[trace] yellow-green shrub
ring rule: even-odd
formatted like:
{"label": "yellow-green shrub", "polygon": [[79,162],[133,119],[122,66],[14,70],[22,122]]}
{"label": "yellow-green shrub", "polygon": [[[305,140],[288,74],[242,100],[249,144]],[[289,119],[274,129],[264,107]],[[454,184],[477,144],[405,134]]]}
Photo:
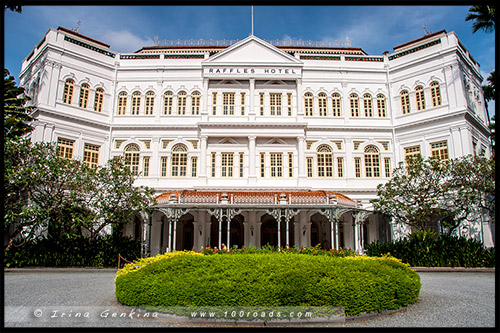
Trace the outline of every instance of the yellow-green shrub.
{"label": "yellow-green shrub", "polygon": [[387,309],[396,309],[414,302],[418,299],[420,288],[420,277],[406,265],[391,257],[374,258],[363,256],[341,258],[290,253],[241,254],[215,256],[207,256],[191,253],[185,253],[181,255],[169,255],[133,271],[115,277],[116,299],[124,305],[148,307],[209,306],[345,306],[345,314],[354,316],[361,313],[380,312]]}

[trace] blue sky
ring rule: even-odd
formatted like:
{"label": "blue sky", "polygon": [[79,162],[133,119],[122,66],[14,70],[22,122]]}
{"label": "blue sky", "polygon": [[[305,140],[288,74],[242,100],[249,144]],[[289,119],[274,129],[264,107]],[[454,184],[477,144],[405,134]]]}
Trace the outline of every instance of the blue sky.
{"label": "blue sky", "polygon": [[[78,32],[111,45],[110,49],[117,52],[134,52],[144,46],[152,46],[156,35],[160,39],[245,39],[251,32],[251,6],[53,6],[46,6],[24,6],[21,14],[9,11],[4,12],[5,66],[17,80],[22,61],[50,28],[64,27],[69,29],[76,28],[77,22],[82,21]],[[470,21],[464,21],[470,6],[254,6],[254,35],[263,39],[344,40],[348,37],[352,47],[359,47],[371,55],[380,55],[387,50],[393,53],[393,47],[423,36],[425,23],[429,32],[436,32],[444,29],[448,32],[454,31],[465,46],[480,64],[482,74],[485,80],[495,65],[495,34],[480,31],[473,34]]]}

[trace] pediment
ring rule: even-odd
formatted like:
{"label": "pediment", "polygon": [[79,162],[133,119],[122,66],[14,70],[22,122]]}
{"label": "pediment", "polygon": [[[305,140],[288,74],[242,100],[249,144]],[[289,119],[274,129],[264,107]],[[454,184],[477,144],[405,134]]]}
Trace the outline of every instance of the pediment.
{"label": "pediment", "polygon": [[238,142],[232,138],[228,137],[224,137],[226,138],[223,138],[216,143],[219,144],[239,144],[239,142]]}
{"label": "pediment", "polygon": [[204,64],[227,64],[250,63],[254,64],[277,63],[281,65],[297,65],[303,63],[289,54],[258,38],[253,35],[233,45],[204,61]]}
{"label": "pediment", "polygon": [[272,138],[264,143],[267,145],[286,145],[287,143],[287,142],[279,138]]}

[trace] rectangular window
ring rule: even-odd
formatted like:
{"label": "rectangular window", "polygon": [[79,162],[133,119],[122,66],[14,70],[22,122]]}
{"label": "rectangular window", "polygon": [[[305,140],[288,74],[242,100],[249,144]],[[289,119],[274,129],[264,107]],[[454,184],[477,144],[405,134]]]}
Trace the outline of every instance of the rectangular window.
{"label": "rectangular window", "polygon": [[245,95],[246,95],[243,91],[241,94],[241,114],[242,116],[245,115]]}
{"label": "rectangular window", "polygon": [[88,167],[93,168],[97,168],[99,160],[99,154],[100,146],[99,146],[86,143],[84,145],[84,150],[83,161]]}
{"label": "rectangular window", "polygon": [[444,161],[449,159],[447,143],[447,141],[441,141],[439,142],[431,143],[431,157],[436,158],[437,158]]}
{"label": "rectangular window", "polygon": [[270,96],[270,115],[273,116],[281,116],[282,108],[282,94],[280,93],[271,93]]}
{"label": "rectangular window", "polygon": [[343,157],[337,157],[337,165],[338,177],[341,178],[344,176],[344,162]]}
{"label": "rectangular window", "polygon": [[341,99],[340,94],[336,93],[332,95],[332,109],[333,117],[341,117]]}
{"label": "rectangular window", "polygon": [[260,116],[264,116],[264,93],[259,93],[260,107]]}
{"label": "rectangular window", "polygon": [[271,167],[270,169],[271,177],[283,177],[283,153],[271,153],[270,156]]}
{"label": "rectangular window", "polygon": [[233,177],[234,154],[235,153],[222,153],[221,158],[221,177]]}
{"label": "rectangular window", "polygon": [[73,157],[74,143],[76,141],[70,139],[58,138],[57,145],[57,155],[62,158],[72,159]]}
{"label": "rectangular window", "polygon": [[88,105],[89,95],[89,86],[86,84],[82,84],[81,88],[80,88],[79,107],[84,108],[86,109]]}
{"label": "rectangular window", "polygon": [[145,115],[153,115],[154,105],[155,94],[152,92],[148,92],[147,94],[146,92],[145,103]]}
{"label": "rectangular window", "polygon": [[94,106],[94,110],[98,112],[102,112],[103,100],[104,94],[104,90],[101,88],[97,88],[95,93]]}
{"label": "rectangular window", "polygon": [[161,159],[161,177],[166,177],[167,175],[167,156],[162,156]]}
{"label": "rectangular window", "polygon": [[149,175],[150,157],[144,157],[143,160],[143,175],[144,177],[148,177]]}
{"label": "rectangular window", "polygon": [[211,176],[214,177],[216,176],[216,154],[217,153],[213,152],[211,154]]}
{"label": "rectangular window", "polygon": [[120,115],[125,115],[126,111],[127,103],[127,94],[123,92],[119,94],[118,99],[117,114]]}
{"label": "rectangular window", "polygon": [[357,96],[352,96],[350,99],[351,113],[351,117],[359,117],[359,100]]}
{"label": "rectangular window", "polygon": [[191,160],[191,177],[197,177],[197,157],[192,157]]}
{"label": "rectangular window", "polygon": [[288,116],[292,116],[292,93],[288,93],[287,96],[287,108]]}
{"label": "rectangular window", "polygon": [[178,115],[184,115],[186,114],[187,96],[186,92],[183,91],[178,93],[177,100],[178,101],[177,112]]}
{"label": "rectangular window", "polygon": [[288,174],[289,178],[293,178],[293,154],[294,153],[290,152],[288,154]]}
{"label": "rectangular window", "polygon": [[322,116],[327,116],[327,99],[326,95],[322,93],[319,97],[318,100],[318,105],[319,115]]}
{"label": "rectangular window", "polygon": [[212,115],[216,115],[217,113],[217,92],[213,92],[212,95]]}
{"label": "rectangular window", "polygon": [[200,104],[201,96],[199,92],[194,92],[191,97],[191,114],[194,115],[199,115],[200,113]]}
{"label": "rectangular window", "polygon": [[361,176],[361,158],[357,157],[354,158],[355,166],[355,176],[356,178],[360,178]]}
{"label": "rectangular window", "polygon": [[308,157],[306,158],[307,170],[307,177],[313,177],[313,159],[312,157]]}
{"label": "rectangular window", "polygon": [[245,153],[241,152],[239,154],[239,177],[242,178],[244,177],[244,154]]}
{"label": "rectangular window", "polygon": [[405,160],[409,160],[407,159],[412,156],[419,155],[421,154],[420,150],[420,146],[418,145],[416,146],[408,147],[404,148],[405,154]]}
{"label": "rectangular window", "polygon": [[390,158],[384,158],[385,175],[385,177],[390,178],[391,176],[391,165]]}
{"label": "rectangular window", "polygon": [[139,115],[140,110],[140,106],[141,94],[139,93],[136,93],[132,94],[132,102],[131,111],[131,115]]}
{"label": "rectangular window", "polygon": [[235,103],[235,93],[233,92],[224,92],[223,95],[223,115],[234,115]]}
{"label": "rectangular window", "polygon": [[173,105],[173,96],[172,92],[166,92],[164,96],[164,110],[163,114],[166,115],[172,115]]}
{"label": "rectangular window", "polygon": [[261,177],[264,178],[265,176],[265,154],[266,153],[262,152],[260,154],[260,163]]}

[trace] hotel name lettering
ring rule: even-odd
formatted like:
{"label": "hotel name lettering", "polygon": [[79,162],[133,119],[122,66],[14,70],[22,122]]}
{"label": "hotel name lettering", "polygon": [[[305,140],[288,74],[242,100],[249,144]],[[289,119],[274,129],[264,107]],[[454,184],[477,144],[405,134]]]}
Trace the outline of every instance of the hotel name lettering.
{"label": "hotel name lettering", "polygon": [[301,68],[269,67],[260,67],[256,68],[252,67],[208,67],[210,68],[205,68],[204,73],[210,76],[226,75],[230,76],[235,75],[262,76],[288,76],[297,77],[301,75]]}

